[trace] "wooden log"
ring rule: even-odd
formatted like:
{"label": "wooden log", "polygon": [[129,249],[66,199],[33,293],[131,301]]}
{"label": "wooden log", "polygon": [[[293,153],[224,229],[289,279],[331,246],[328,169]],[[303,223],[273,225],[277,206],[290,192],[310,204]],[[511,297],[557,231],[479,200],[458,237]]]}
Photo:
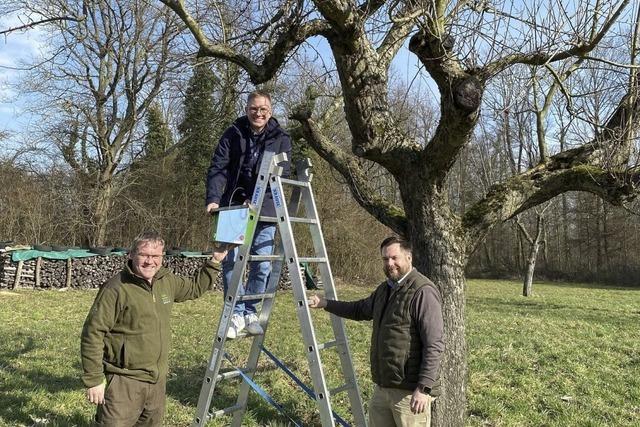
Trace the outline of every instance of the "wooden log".
{"label": "wooden log", "polygon": [[72,270],[72,259],[68,257],[66,264],[66,276],[65,287],[68,288],[71,286]]}
{"label": "wooden log", "polygon": [[23,260],[20,260],[17,267],[15,276],[14,278],[13,289],[16,289],[18,286],[20,282],[20,278],[22,273],[23,264]]}
{"label": "wooden log", "polygon": [[40,275],[41,271],[42,257],[38,257],[36,261],[35,270],[35,283],[34,287],[39,289],[40,285]]}

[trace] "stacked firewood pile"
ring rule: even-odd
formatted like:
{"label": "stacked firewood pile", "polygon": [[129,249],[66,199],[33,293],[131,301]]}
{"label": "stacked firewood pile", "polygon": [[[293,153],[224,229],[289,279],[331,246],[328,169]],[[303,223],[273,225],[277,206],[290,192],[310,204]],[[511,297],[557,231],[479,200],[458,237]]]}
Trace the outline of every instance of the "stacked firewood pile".
{"label": "stacked firewood pile", "polygon": [[[0,252],[0,289],[31,288],[31,289],[72,288],[88,289],[97,288],[123,268],[128,257],[121,255],[96,256],[59,260],[53,259],[39,258],[15,262],[11,260],[11,252]],[[198,269],[207,258],[206,256],[199,257],[165,256],[163,265],[179,275],[193,277]],[[291,282],[285,265],[281,276],[279,289],[291,289]],[[222,290],[222,281],[220,276],[215,285],[215,290]]]}

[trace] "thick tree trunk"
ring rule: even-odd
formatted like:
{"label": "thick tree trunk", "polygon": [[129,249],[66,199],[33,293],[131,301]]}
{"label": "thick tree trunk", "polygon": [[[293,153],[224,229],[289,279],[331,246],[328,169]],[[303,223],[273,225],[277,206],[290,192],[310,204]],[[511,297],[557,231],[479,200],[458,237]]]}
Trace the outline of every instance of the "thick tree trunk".
{"label": "thick tree trunk", "polygon": [[[441,379],[443,386],[443,394],[434,402],[432,427],[458,427],[464,425],[466,402],[467,369],[466,356],[467,349],[465,335],[465,298],[464,291],[465,283],[464,272],[460,255],[451,252],[449,265],[442,265],[438,266],[439,273],[433,272],[430,277],[439,285],[442,295],[446,349],[442,362]],[[443,255],[449,250],[443,250],[441,254]],[[435,257],[431,257],[431,262],[435,262]]]}
{"label": "thick tree trunk", "polygon": [[113,186],[112,181],[108,181],[96,187],[96,197],[95,208],[93,213],[94,232],[90,239],[95,246],[104,246],[107,240],[106,237],[107,233],[108,219],[109,212],[113,203]]}
{"label": "thick tree trunk", "polygon": [[[464,425],[465,416],[467,376],[465,326],[465,296],[464,292],[465,284],[464,270],[468,257],[461,234],[458,218],[451,213],[444,192],[426,195],[427,201],[416,194],[421,190],[414,189],[413,199],[404,203],[409,221],[409,232],[407,236],[414,246],[414,266],[433,281],[441,290],[445,340],[445,351],[441,368],[442,395],[434,403],[432,427],[458,427]],[[406,192],[402,192],[404,201],[408,200]]]}

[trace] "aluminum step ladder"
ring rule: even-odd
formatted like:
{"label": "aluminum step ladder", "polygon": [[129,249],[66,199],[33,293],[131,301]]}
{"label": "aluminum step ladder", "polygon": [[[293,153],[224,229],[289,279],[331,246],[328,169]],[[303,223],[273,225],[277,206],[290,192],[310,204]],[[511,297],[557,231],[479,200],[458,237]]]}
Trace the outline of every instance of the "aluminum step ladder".
{"label": "aluminum step ladder", "polygon": [[[343,319],[330,314],[333,336],[333,340],[323,343],[317,343],[311,312],[308,306],[305,285],[300,267],[301,262],[314,265],[319,273],[318,282],[322,283],[326,298],[338,300],[311,186],[310,162],[298,165],[298,180],[281,178],[282,168],[277,165],[286,160],[286,153],[276,154],[265,151],[251,202],[260,221],[276,223],[280,239],[275,255],[255,256],[250,254],[253,236],[247,236],[243,245],[239,248],[209,360],[199,396],[196,416],[191,426],[204,426],[211,418],[232,414],[231,426],[240,427],[247,408],[248,397],[261,353],[265,351],[263,345],[283,265],[287,266],[292,285],[295,309],[301,330],[313,385],[312,396],[316,402],[323,427],[336,426],[336,420],[345,425],[342,419],[333,412],[330,399],[339,393],[347,392],[355,427],[367,426],[359,388],[357,382],[344,325]],[[246,366],[220,374],[222,360],[228,358],[225,347],[234,307],[238,301],[262,299],[259,321],[265,333],[258,335],[250,335],[243,329],[236,339],[246,338],[253,339]],[[272,269],[264,294],[239,296],[238,291],[249,261],[271,261]],[[243,380],[238,387],[237,402],[232,406],[217,410],[211,410],[211,403],[217,382],[239,377]],[[321,352],[326,349],[335,349],[339,357],[344,383],[340,386],[329,390],[323,370]],[[295,241],[293,224],[301,224],[312,238],[314,256],[299,256]],[[276,217],[259,216],[267,187],[271,190],[276,211]],[[284,187],[291,187],[289,204],[285,199]],[[299,210],[304,212],[304,216],[297,216]]]}

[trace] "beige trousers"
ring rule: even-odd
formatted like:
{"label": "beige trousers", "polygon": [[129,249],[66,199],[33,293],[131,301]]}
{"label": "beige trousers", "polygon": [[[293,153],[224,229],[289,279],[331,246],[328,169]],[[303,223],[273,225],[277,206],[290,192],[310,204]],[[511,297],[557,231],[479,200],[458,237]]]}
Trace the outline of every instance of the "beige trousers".
{"label": "beige trousers", "polygon": [[369,408],[369,427],[391,427],[395,426],[408,427],[430,427],[431,421],[431,404],[434,399],[430,396],[428,396],[430,400],[426,410],[420,414],[412,414],[410,407],[412,392],[407,390],[392,388],[385,388],[375,385],[374,391]]}

